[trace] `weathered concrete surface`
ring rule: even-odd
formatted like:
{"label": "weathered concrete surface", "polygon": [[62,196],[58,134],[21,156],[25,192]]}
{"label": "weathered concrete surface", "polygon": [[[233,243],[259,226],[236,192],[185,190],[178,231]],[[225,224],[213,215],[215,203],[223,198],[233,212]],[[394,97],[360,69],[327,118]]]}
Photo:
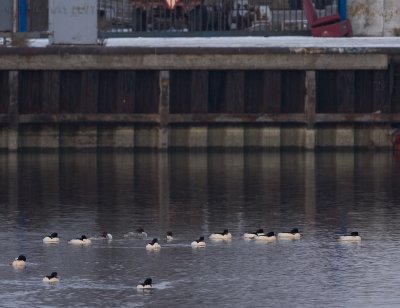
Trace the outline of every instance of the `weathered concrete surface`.
{"label": "weathered concrete surface", "polygon": [[349,125],[345,125],[337,128],[336,127],[335,134],[336,132],[335,141],[335,146],[340,149],[341,148],[353,148],[354,146],[354,130],[353,126]]}
{"label": "weathered concrete surface", "polygon": [[354,35],[365,36],[396,36],[396,29],[399,30],[400,26],[400,2],[397,0],[348,0],[348,15],[352,24]]}
{"label": "weathered concrete surface", "polygon": [[219,127],[208,127],[208,145],[211,147],[238,148],[243,148],[244,144],[244,129],[239,126],[230,126]]}
{"label": "weathered concrete surface", "polygon": [[275,149],[279,149],[281,145],[281,129],[277,125],[272,127],[250,127],[245,129],[245,146],[248,147],[260,148]]}
{"label": "weathered concrete surface", "polygon": [[60,148],[75,148],[77,149],[82,148],[86,149],[89,148],[97,148],[97,127],[94,125],[69,125],[67,126],[62,126],[60,129]]}
{"label": "weathered concrete surface", "polygon": [[105,126],[101,125],[103,126],[98,127],[98,147],[103,148],[108,148],[133,149],[134,145],[134,127],[127,125]]}
{"label": "weathered concrete surface", "polygon": [[158,134],[158,128],[155,126],[143,126],[145,127],[136,128],[135,131],[135,135],[134,142],[135,148],[148,148],[157,149],[158,147],[158,143],[159,139]]}
{"label": "weathered concrete surface", "polygon": [[282,127],[281,130],[281,146],[284,147],[297,148],[301,149],[304,148],[305,144],[305,129],[302,127]]}

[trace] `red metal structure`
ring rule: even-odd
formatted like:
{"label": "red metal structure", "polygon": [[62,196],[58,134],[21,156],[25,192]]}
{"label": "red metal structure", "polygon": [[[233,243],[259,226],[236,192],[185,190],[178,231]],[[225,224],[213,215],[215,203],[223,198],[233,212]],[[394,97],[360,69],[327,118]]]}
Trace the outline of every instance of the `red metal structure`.
{"label": "red metal structure", "polygon": [[316,37],[335,37],[352,36],[352,29],[350,21],[347,19],[342,21],[339,14],[335,14],[327,16],[322,17],[318,17],[317,13],[313,5],[311,0],[303,0],[304,10],[307,19],[309,23],[312,35]]}

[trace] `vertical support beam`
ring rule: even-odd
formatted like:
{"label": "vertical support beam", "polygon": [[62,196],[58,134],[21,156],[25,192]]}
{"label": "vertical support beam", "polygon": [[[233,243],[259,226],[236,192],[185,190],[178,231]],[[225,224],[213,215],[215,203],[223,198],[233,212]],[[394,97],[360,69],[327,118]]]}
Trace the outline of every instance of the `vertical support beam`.
{"label": "vertical support beam", "polygon": [[10,121],[9,125],[8,142],[8,147],[9,151],[17,151],[18,149],[18,109],[18,90],[19,84],[18,71],[9,71],[9,106],[8,113]]}
{"label": "vertical support beam", "polygon": [[305,85],[306,89],[305,102],[305,112],[307,121],[307,125],[305,133],[305,146],[306,150],[314,150],[315,146],[315,131],[314,126],[315,122],[316,104],[316,75],[315,71],[306,71]]}
{"label": "vertical support beam", "polygon": [[159,111],[160,119],[158,139],[158,150],[167,150],[169,146],[169,114],[170,92],[170,75],[169,71],[160,71],[159,78],[159,87],[160,91],[159,98]]}

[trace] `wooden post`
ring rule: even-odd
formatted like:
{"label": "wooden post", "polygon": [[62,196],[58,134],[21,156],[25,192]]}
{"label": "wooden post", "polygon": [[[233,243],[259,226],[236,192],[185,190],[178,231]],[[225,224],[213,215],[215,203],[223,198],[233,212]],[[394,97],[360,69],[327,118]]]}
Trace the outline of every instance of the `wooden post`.
{"label": "wooden post", "polygon": [[19,121],[18,116],[18,88],[19,84],[18,75],[18,71],[9,71],[9,107],[8,111],[9,119],[8,145],[9,151],[18,151],[18,121]]}
{"label": "wooden post", "polygon": [[169,146],[169,113],[170,91],[170,75],[169,71],[160,71],[159,78],[159,86],[160,90],[159,103],[159,111],[160,119],[158,139],[158,150],[167,150]]}
{"label": "wooden post", "polygon": [[306,71],[305,85],[306,89],[305,104],[305,110],[307,125],[305,132],[305,142],[304,147],[305,145],[306,150],[315,150],[315,131],[314,127],[316,110],[316,75],[315,71]]}

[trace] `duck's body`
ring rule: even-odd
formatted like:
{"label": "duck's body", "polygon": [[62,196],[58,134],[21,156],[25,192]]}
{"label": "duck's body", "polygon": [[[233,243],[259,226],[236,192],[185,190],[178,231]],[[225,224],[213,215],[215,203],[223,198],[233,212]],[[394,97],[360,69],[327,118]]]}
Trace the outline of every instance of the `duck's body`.
{"label": "duck's body", "polygon": [[56,244],[60,242],[58,241],[60,241],[57,233],[53,233],[49,236],[45,236],[47,237],[43,238],[43,243],[54,243]]}
{"label": "duck's body", "polygon": [[166,235],[166,239],[168,242],[173,240],[173,233],[170,231],[168,231]]}
{"label": "duck's body", "polygon": [[136,236],[142,238],[147,238],[147,234],[144,230],[144,229],[140,227],[141,228],[136,229]]}
{"label": "duck's body", "polygon": [[193,241],[191,244],[192,247],[197,248],[202,248],[206,247],[206,244],[204,240],[204,237],[203,236],[201,237],[197,240]]}
{"label": "duck's body", "polygon": [[59,278],[57,276],[57,272],[52,272],[51,275],[47,276],[46,275],[43,279],[43,282],[50,283],[57,283],[59,282]]}
{"label": "duck's body", "polygon": [[246,239],[253,239],[257,236],[262,236],[266,234],[264,233],[263,229],[259,229],[254,232],[253,232],[244,233],[243,237]]}
{"label": "duck's body", "polygon": [[147,278],[144,282],[138,285],[137,284],[137,289],[140,290],[152,289],[152,280],[151,278]]}
{"label": "duck's body", "polygon": [[91,240],[89,239],[84,235],[82,235],[81,238],[75,239],[73,239],[68,242],[69,244],[78,245],[89,245],[91,244]]}
{"label": "duck's body", "polygon": [[146,245],[146,249],[152,251],[156,251],[161,249],[161,247],[158,243],[158,239],[154,238],[151,242]]}
{"label": "duck's body", "polygon": [[339,237],[339,241],[350,242],[359,242],[361,241],[361,237],[360,237],[358,232],[352,232],[350,235],[342,236]]}
{"label": "duck's body", "polygon": [[26,263],[26,257],[23,255],[19,255],[17,259],[16,257],[15,260],[14,259],[12,263],[11,263],[13,267],[20,268],[21,268],[25,267]]}
{"label": "duck's body", "polygon": [[256,240],[263,241],[272,242],[276,240],[276,236],[274,232],[269,232],[269,233],[261,235],[257,235],[254,239]]}
{"label": "duck's body", "polygon": [[229,229],[224,229],[222,233],[214,233],[209,236],[210,239],[213,240],[231,240],[232,238],[231,232],[230,234],[228,230]]}
{"label": "duck's body", "polygon": [[286,232],[278,233],[278,238],[280,239],[295,240],[300,239],[301,236],[297,228],[295,228],[290,231],[291,232]]}

